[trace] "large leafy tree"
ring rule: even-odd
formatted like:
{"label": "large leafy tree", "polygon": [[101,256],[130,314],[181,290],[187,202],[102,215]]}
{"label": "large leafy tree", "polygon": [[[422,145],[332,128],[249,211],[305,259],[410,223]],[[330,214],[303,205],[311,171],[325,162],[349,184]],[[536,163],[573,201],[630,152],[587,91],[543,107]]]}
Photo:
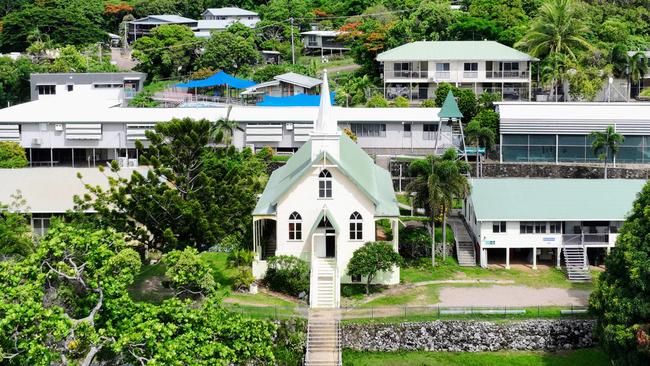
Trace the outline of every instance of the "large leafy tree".
{"label": "large leafy tree", "polygon": [[[256,194],[260,192],[265,182],[265,164],[248,150],[239,152],[232,147],[225,148],[213,146],[220,141],[211,139],[215,125],[207,120],[176,119],[169,122],[157,124],[155,132],[146,132],[150,145],[145,149],[139,144],[142,150],[141,161],[151,167],[146,174],[133,173],[130,179],[122,178],[110,180],[111,186],[107,191],[88,185],[89,194],[77,200],[81,208],[93,207],[99,213],[98,218],[152,247],[166,251],[192,246],[200,250],[205,250],[217,244],[228,235],[244,236],[248,234],[250,225],[250,214],[256,202]],[[119,171],[115,163],[112,169]]]}
{"label": "large leafy tree", "polygon": [[223,365],[257,363],[273,363],[272,342],[275,326],[269,322],[244,319],[223,309],[212,296],[201,303],[172,298],[159,305],[132,302],[127,290],[142,266],[139,256],[122,234],[81,224],[64,224],[56,221],[35,252],[23,260],[0,261],[0,361],[4,365],[35,365],[72,364],[86,366],[101,364],[153,364]]}
{"label": "large leafy tree", "polygon": [[402,265],[402,258],[393,248],[393,244],[386,242],[368,242],[354,252],[348,264],[347,271],[348,276],[359,276],[366,277],[366,294],[369,295],[370,291],[370,285],[379,272],[384,272],[391,271],[394,267]]}
{"label": "large leafy tree", "polygon": [[202,42],[196,38],[190,28],[182,25],[163,25],[155,28],[150,32],[149,36],[139,38],[133,45],[133,58],[138,61],[137,70],[148,73],[148,77],[152,79],[161,79],[173,77],[178,77],[187,73],[192,69],[196,55],[195,50],[199,47]]}
{"label": "large leafy tree", "polygon": [[603,160],[604,164],[604,178],[607,179],[608,175],[607,166],[608,160],[613,159],[618,153],[620,144],[623,142],[624,138],[622,135],[616,132],[613,126],[608,126],[604,132],[598,131],[592,132],[590,136],[593,140],[591,147],[594,153],[598,155],[600,160]]}
{"label": "large leafy tree", "polygon": [[30,100],[30,84],[29,82],[31,73],[39,72],[43,70],[43,66],[33,63],[28,57],[20,57],[15,61],[8,57],[0,57],[0,107],[4,107],[8,105],[12,105]]}
{"label": "large leafy tree", "polygon": [[650,185],[646,184],[634,204],[633,209],[620,231],[615,248],[605,260],[606,270],[600,276],[595,289],[590,298],[590,311],[598,317],[597,330],[601,344],[605,349],[615,365],[650,365],[650,289],[648,285],[650,281],[650,219]]}
{"label": "large leafy tree", "polygon": [[486,151],[494,145],[495,141],[495,134],[491,128],[482,126],[480,120],[475,118],[466,126],[464,133],[468,144],[474,146],[476,155],[476,177],[480,176],[480,158],[479,147],[485,147]]}
{"label": "large leafy tree", "polygon": [[245,38],[230,32],[226,31],[224,32],[214,32],[207,42],[203,53],[197,62],[197,67],[211,67],[224,70],[226,72],[235,74],[241,70],[248,70],[258,62],[260,55],[255,46],[254,40],[250,38]]}
{"label": "large leafy tree", "polygon": [[21,10],[10,13],[3,19],[3,26],[0,35],[0,48],[1,52],[23,51],[29,46],[28,37],[34,30],[38,30],[43,34],[47,35],[55,45],[82,45],[99,42],[106,39],[106,34],[97,24],[88,19],[86,15],[81,11],[66,7],[26,6]]}

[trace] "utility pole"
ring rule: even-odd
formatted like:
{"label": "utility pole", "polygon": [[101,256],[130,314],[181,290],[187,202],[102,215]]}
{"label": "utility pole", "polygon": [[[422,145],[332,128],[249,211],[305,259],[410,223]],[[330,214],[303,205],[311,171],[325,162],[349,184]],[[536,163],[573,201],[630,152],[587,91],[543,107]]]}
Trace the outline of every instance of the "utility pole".
{"label": "utility pole", "polygon": [[123,46],[123,52],[126,53],[127,48],[128,26],[128,22],[126,21],[124,21],[124,36],[123,43],[122,48]]}
{"label": "utility pole", "polygon": [[292,17],[290,18],[291,26],[291,42],[292,60],[292,64],[295,64],[295,55],[294,36],[294,18]]}

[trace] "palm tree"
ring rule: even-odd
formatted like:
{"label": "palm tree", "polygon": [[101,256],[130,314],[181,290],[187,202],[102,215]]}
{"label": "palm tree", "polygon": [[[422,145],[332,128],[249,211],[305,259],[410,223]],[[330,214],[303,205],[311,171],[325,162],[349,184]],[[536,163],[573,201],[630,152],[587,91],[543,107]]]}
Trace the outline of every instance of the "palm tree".
{"label": "palm tree", "polygon": [[410,164],[409,173],[415,179],[405,188],[415,196],[414,205],[425,208],[427,215],[431,217],[432,248],[432,265],[435,265],[435,222],[436,214],[442,214],[443,224],[442,228],[443,250],[443,258],[446,258],[446,227],[447,215],[452,206],[454,198],[462,197],[468,189],[467,178],[463,175],[468,169],[468,164],[463,160],[459,159],[455,149],[449,149],[441,156],[429,156],[424,160],[416,160]]}
{"label": "palm tree", "polygon": [[479,147],[482,145],[484,148],[485,146],[486,154],[488,149],[492,147],[495,141],[495,134],[490,128],[486,127],[481,127],[479,119],[473,119],[467,126],[464,131],[467,143],[475,147],[476,159],[476,177],[479,178],[479,164],[480,160]]}
{"label": "palm tree", "polygon": [[595,131],[589,136],[593,138],[592,147],[593,152],[599,155],[599,159],[604,161],[604,178],[607,179],[607,163],[611,151],[612,160],[617,154],[619,149],[619,145],[623,142],[624,138],[621,134],[616,133],[613,126],[608,126],[604,132]]}
{"label": "palm tree", "polygon": [[233,120],[230,120],[230,114],[233,107],[229,104],[227,111],[226,116],[217,120],[213,127],[211,132],[212,136],[211,137],[215,144],[223,142],[224,144],[228,146],[232,143],[232,139],[234,135],[234,130],[237,129],[243,131],[239,126],[237,122]]}
{"label": "palm tree", "polygon": [[552,54],[562,54],[570,56],[574,61],[576,58],[574,50],[581,49],[591,49],[592,47],[583,35],[589,32],[588,28],[578,17],[576,13],[576,8],[574,0],[549,0],[541,6],[537,17],[533,22],[530,28],[523,38],[515,44],[515,47],[523,49],[527,51],[533,56],[543,58]]}
{"label": "palm tree", "polygon": [[629,80],[629,95],[631,98],[631,88],[633,83],[638,84],[640,80],[644,75],[648,73],[648,61],[646,56],[644,52],[635,52],[632,56],[628,56],[628,63],[626,68]]}

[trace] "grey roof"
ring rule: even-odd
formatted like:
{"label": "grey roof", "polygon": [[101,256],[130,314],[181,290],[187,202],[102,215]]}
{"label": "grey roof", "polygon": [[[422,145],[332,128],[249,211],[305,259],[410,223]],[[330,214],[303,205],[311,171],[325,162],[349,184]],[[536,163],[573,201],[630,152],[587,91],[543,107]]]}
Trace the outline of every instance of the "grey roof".
{"label": "grey roof", "polygon": [[633,202],[646,183],[646,180],[616,179],[563,179],[493,178],[491,179],[475,179],[471,181],[471,198],[475,211],[477,220],[482,221],[623,221],[633,207]]}
{"label": "grey roof", "polygon": [[248,19],[226,19],[224,20],[199,20],[195,28],[199,30],[223,30],[227,28],[231,25],[235,23],[240,23],[245,26],[253,29],[259,20],[255,19],[252,20]]}
{"label": "grey roof", "polygon": [[423,60],[439,61],[464,60],[479,61],[483,60],[488,61],[535,61],[537,59],[527,54],[494,41],[419,41],[406,44],[381,53],[377,57],[377,61],[418,61]]}
{"label": "grey roof", "polygon": [[309,89],[322,84],[322,80],[299,74],[292,72],[287,73],[275,76],[274,79],[284,82],[304,87]]}
{"label": "grey roof", "polygon": [[178,15],[172,15],[164,14],[162,15],[149,15],[149,16],[131,21],[131,23],[142,24],[180,24],[197,23],[197,20],[192,19],[183,17]]}
{"label": "grey roof", "polygon": [[213,16],[257,16],[258,13],[244,9],[236,7],[224,7],[220,8],[209,8],[205,10],[202,15],[209,14]]}
{"label": "grey roof", "polygon": [[[46,167],[37,168],[7,169],[0,169],[0,203],[6,205],[12,202],[12,197],[18,190],[27,203],[23,210],[32,213],[63,213],[74,208],[73,199],[74,195],[83,196],[87,191],[83,183],[101,187],[105,189],[109,188],[108,176],[117,177],[117,175],[107,170],[103,173],[96,168]],[[135,170],[144,175],[149,168],[141,167],[139,168],[124,168],[118,174],[128,179]],[[83,176],[83,182],[77,176],[78,171]]]}
{"label": "grey roof", "polygon": [[375,216],[384,217],[393,217],[400,216],[391,177],[389,172],[375,164],[371,158],[355,143],[345,134],[340,135],[340,161],[336,161],[328,153],[321,153],[315,159],[311,160],[311,140],[307,141],[287,162],[284,166],[274,171],[269,180],[262,195],[258,201],[253,214],[259,216],[275,214],[277,203],[289,190],[312,166],[325,158],[337,165],[339,170],[354,182],[359,188],[375,205]]}

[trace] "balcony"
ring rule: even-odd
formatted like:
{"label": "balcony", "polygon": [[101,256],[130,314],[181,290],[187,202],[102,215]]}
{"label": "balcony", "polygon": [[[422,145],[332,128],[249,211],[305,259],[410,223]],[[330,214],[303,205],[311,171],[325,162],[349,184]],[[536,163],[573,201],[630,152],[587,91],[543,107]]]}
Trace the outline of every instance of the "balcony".
{"label": "balcony", "polygon": [[521,80],[521,82],[527,81],[529,77],[529,71],[464,71],[460,70],[444,71],[414,70],[386,70],[384,74],[384,79],[402,79],[406,81],[410,80],[443,81],[470,82],[499,82],[503,80]]}
{"label": "balcony", "polygon": [[473,79],[478,78],[478,71],[464,71],[463,74],[463,78],[468,79]]}
{"label": "balcony", "polygon": [[581,234],[563,234],[563,244],[566,245],[609,245],[610,241],[610,235],[612,235],[608,233],[588,234],[583,233]]}
{"label": "balcony", "polygon": [[486,71],[486,78],[489,79],[529,79],[529,71]]}

